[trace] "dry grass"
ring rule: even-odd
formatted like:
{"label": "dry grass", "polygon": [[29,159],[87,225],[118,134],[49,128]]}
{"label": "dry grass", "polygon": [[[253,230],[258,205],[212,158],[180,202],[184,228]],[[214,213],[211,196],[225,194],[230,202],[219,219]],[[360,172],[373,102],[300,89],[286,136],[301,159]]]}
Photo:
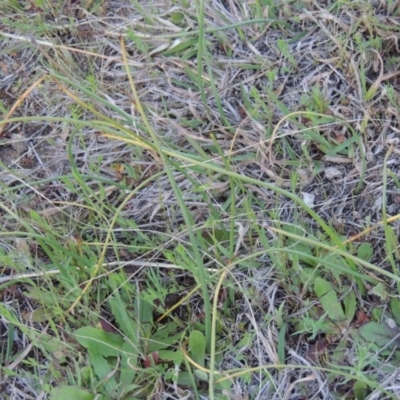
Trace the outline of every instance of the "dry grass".
{"label": "dry grass", "polygon": [[[396,371],[400,358],[396,348],[400,321],[395,311],[400,288],[399,263],[400,164],[399,139],[399,1],[235,1],[90,1],[25,2],[7,0],[0,5],[0,110],[6,123],[0,124],[0,203],[2,227],[0,234],[2,374],[3,399],[56,398],[54,388],[65,386],[80,388],[99,398],[333,399],[337,398],[380,399],[399,398],[400,384]],[[138,347],[129,391],[116,371],[125,363],[123,354],[100,379],[94,356],[75,335],[78,329],[97,326],[119,333]],[[176,334],[180,337],[161,350],[173,350],[184,358],[179,363],[168,358],[148,369],[151,346]],[[203,365],[192,366],[199,354],[185,340],[194,331],[202,333],[207,347]],[[134,323],[144,327],[135,339],[129,336],[113,301],[125,306]],[[343,307],[346,321],[336,318],[317,282],[330,282],[336,308]],[[377,344],[361,328],[375,322]],[[217,386],[222,372],[232,377],[226,387]],[[178,366],[182,372],[177,382],[170,375]],[[153,317],[139,315],[141,306]],[[372,226],[362,236],[345,241]],[[395,324],[388,334],[384,324]]]}

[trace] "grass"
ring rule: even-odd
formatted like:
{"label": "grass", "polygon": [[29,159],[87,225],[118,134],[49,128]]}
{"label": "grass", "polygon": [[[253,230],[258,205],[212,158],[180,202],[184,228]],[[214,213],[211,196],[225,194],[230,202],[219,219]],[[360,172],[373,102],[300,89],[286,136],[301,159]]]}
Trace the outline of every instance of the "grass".
{"label": "grass", "polygon": [[400,311],[398,135],[399,130],[397,2],[342,1],[306,2],[259,0],[250,3],[215,1],[123,2],[85,1],[30,2],[22,6],[17,1],[6,0],[0,7],[0,203],[2,227],[0,233],[0,293],[2,385],[4,398],[93,399],[189,398],[198,399],[398,399]]}

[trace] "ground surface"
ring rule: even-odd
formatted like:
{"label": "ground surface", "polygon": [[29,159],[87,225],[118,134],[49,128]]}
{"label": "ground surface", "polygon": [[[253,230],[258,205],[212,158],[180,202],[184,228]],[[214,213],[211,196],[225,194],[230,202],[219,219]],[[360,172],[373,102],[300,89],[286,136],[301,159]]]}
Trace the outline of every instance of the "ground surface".
{"label": "ground surface", "polygon": [[0,5],[0,202],[0,283],[1,399],[137,399],[142,398],[191,399],[399,399],[400,275],[399,223],[400,203],[400,48],[400,1],[283,1],[275,0],[235,1],[96,1],[58,0],[54,2],[4,0]]}

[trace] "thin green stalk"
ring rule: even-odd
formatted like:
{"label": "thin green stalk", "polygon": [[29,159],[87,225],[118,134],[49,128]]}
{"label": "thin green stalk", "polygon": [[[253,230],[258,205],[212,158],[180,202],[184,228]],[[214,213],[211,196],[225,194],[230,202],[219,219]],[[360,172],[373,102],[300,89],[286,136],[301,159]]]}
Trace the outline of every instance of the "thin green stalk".
{"label": "thin green stalk", "polygon": [[203,54],[205,50],[205,43],[204,20],[204,0],[199,0],[196,3],[197,7],[198,23],[198,41],[197,64],[197,69],[198,81],[200,88],[201,94],[201,98],[204,105],[208,103],[205,95],[203,79]]}
{"label": "thin green stalk", "polygon": [[222,105],[217,87],[216,86],[213,77],[213,69],[210,60],[210,54],[205,46],[204,50],[204,54],[207,68],[207,71],[210,82],[211,87],[218,110],[220,116],[225,127],[229,130],[230,126],[231,128],[231,124],[229,121],[226,117],[225,112]]}
{"label": "thin green stalk", "polygon": [[[229,180],[230,185],[231,199],[230,216],[229,214],[230,219],[229,240],[229,251],[230,257],[234,256],[235,243],[234,242],[234,231],[236,211],[236,192],[237,186],[235,185],[235,181],[231,176]],[[211,135],[213,142],[216,147],[218,153],[225,166],[225,170],[231,170],[230,160],[231,160],[230,156],[225,157],[224,153],[222,149],[218,144],[214,135]]]}
{"label": "thin green stalk", "polygon": [[[387,254],[389,260],[394,274],[399,278],[399,273],[393,254],[395,247],[393,244],[393,234],[391,228],[388,224],[388,218],[386,209],[387,203],[387,179],[388,175],[387,166],[388,160],[394,149],[392,144],[385,156],[383,166],[383,189],[382,198],[383,196],[382,205],[382,221],[385,233]],[[400,281],[396,279],[397,288],[397,292],[400,293]]]}
{"label": "thin green stalk", "polygon": [[214,379],[215,369],[216,347],[216,325],[217,321],[218,309],[219,293],[223,282],[229,270],[226,268],[221,275],[219,280],[215,289],[213,304],[212,326],[211,337],[210,361],[209,378],[209,397],[210,399],[214,398]]}
{"label": "thin green stalk", "polygon": [[[166,156],[167,151],[162,148],[160,144],[157,136],[150,124],[145,114],[138,96],[132,76],[128,73],[128,77],[135,102],[136,107],[153,141],[153,144],[163,163],[163,165],[175,194],[184,219],[188,229],[189,238],[193,248],[194,256],[199,277],[201,283],[205,312],[205,327],[207,348],[208,352],[210,349],[211,327],[211,304],[208,289],[208,281],[206,272],[194,232],[191,228],[193,224],[193,220],[182,197],[179,189],[169,165],[169,161]],[[121,45],[122,53],[125,65],[128,67],[128,62],[123,40],[121,38]]]}
{"label": "thin green stalk", "polygon": [[[286,27],[290,26],[286,21],[274,19],[266,19],[262,18],[260,19],[254,19],[246,20],[223,26],[213,28],[203,29],[203,33],[207,34],[212,33],[229,30],[230,29],[235,29],[242,26],[257,24],[268,25],[272,23]],[[182,37],[186,37],[200,35],[200,29],[194,30],[186,31],[179,33],[165,34],[156,36],[157,39],[172,39]],[[154,38],[154,36],[147,35],[148,37]],[[144,34],[142,37],[146,37]]]}

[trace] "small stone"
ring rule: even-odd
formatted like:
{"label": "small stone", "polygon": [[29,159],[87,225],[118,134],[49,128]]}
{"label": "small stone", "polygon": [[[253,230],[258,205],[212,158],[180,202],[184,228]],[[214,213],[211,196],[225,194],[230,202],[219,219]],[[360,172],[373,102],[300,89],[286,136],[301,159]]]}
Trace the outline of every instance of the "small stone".
{"label": "small stone", "polygon": [[305,202],[308,207],[312,208],[316,205],[314,203],[315,199],[315,195],[311,193],[302,192],[303,197],[303,201]]}
{"label": "small stone", "polygon": [[23,154],[24,153],[28,150],[29,146],[28,145],[28,141],[24,135],[17,133],[13,134],[12,133],[10,145],[11,143],[11,145],[18,154],[19,155]]}
{"label": "small stone", "polygon": [[331,179],[332,179],[336,177],[342,176],[342,172],[338,169],[333,167],[329,167],[324,170],[326,178]]}

